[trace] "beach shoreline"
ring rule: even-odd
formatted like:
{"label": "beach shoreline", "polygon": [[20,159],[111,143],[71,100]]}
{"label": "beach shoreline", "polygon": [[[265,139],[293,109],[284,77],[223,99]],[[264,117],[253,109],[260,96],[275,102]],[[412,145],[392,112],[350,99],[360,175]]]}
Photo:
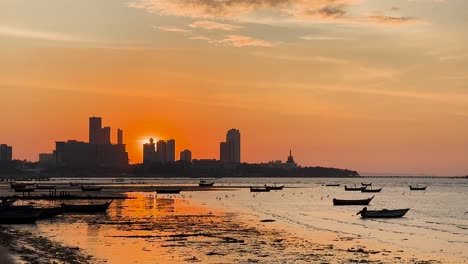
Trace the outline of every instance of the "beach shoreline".
{"label": "beach shoreline", "polygon": [[[0,245],[6,246],[10,252],[23,262],[30,263],[102,263],[143,263],[148,260],[170,263],[303,263],[307,262],[321,263],[447,263],[435,258],[423,258],[419,255],[413,256],[405,251],[386,247],[358,238],[317,231],[302,233],[273,218],[266,218],[229,210],[220,206],[209,205],[200,200],[177,198],[173,196],[145,196],[128,201],[130,206],[139,202],[148,201],[156,206],[148,209],[148,214],[136,217],[134,211],[127,214],[117,212],[127,207],[124,201],[113,206],[108,216],[97,219],[86,217],[78,221],[66,215],[58,223],[59,227],[51,230],[48,224],[39,223],[37,227],[24,230],[18,226],[0,228]],[[71,227],[77,234],[89,232],[90,225],[95,226],[97,239],[92,243],[85,244],[73,237],[64,235]],[[135,262],[122,262],[120,256],[112,256],[111,252],[117,252],[127,248],[127,254],[136,255]],[[6,241],[17,241],[9,245]],[[128,247],[129,243],[136,246]]]}

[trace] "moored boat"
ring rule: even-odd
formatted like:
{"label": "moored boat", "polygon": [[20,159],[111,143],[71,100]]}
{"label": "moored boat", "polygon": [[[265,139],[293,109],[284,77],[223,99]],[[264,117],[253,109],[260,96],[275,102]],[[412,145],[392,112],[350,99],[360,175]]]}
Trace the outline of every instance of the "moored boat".
{"label": "moored boat", "polygon": [[341,185],[339,184],[325,184],[325,186],[330,187],[337,187]]}
{"label": "moored boat", "polygon": [[36,187],[38,190],[41,189],[47,190],[56,189],[56,185],[41,185],[37,184]]}
{"label": "moored boat", "polygon": [[409,188],[410,186],[410,190],[426,190],[427,186],[423,186],[415,185],[417,186],[410,185]]}
{"label": "moored boat", "polygon": [[362,187],[358,187],[354,186],[355,187],[348,187],[346,184],[344,187],[345,191],[363,191],[361,190],[366,189],[366,186]]}
{"label": "moored boat", "polygon": [[64,212],[88,213],[94,213],[105,212],[108,208],[111,203],[112,203],[112,199],[110,202],[99,204],[68,204],[62,203],[61,206]]}
{"label": "moored boat", "polygon": [[200,180],[199,182],[199,186],[202,187],[210,187],[214,185],[214,181]]}
{"label": "moored boat", "polygon": [[285,185],[277,186],[276,185],[272,186],[267,186],[267,185],[264,187],[270,190],[281,190],[283,189]]}
{"label": "moored boat", "polygon": [[22,187],[14,188],[14,191],[17,192],[34,192],[36,189],[36,187],[32,186],[25,186],[27,187]]}
{"label": "moored boat", "polygon": [[81,190],[84,191],[101,191],[103,188],[103,186],[91,185],[81,185]]}
{"label": "moored boat", "polygon": [[382,188],[374,189],[368,187],[366,188],[361,190],[361,192],[366,192],[370,193],[371,192],[375,193],[377,192],[381,192]]}
{"label": "moored boat", "polygon": [[0,209],[0,214],[4,212],[10,211],[11,212],[23,212],[38,213],[38,219],[42,219],[51,218],[55,216],[59,215],[63,213],[63,211],[61,207],[35,207],[28,205],[20,205],[18,206],[12,206],[6,207],[1,210]]}
{"label": "moored boat", "polygon": [[182,190],[182,188],[158,188],[155,190],[157,194],[179,194]]}
{"label": "moored boat", "polygon": [[337,206],[352,205],[368,205],[370,202],[374,197],[373,195],[372,197],[365,199],[356,199],[352,200],[338,199],[334,198],[333,201],[333,205]]}
{"label": "moored boat", "polygon": [[0,224],[34,224],[37,220],[39,217],[39,212],[35,211],[13,211],[5,210],[0,212]]}
{"label": "moored boat", "polygon": [[365,183],[361,182],[361,185],[364,186],[370,186],[373,184],[371,183]]}
{"label": "moored boat", "polygon": [[252,187],[251,185],[250,190],[250,192],[271,192],[269,191],[271,190],[266,187]]}
{"label": "moored boat", "polygon": [[356,214],[360,214],[362,218],[398,218],[402,217],[410,210],[409,208],[403,209],[387,210],[389,209],[377,210],[367,210],[367,207],[365,207]]}

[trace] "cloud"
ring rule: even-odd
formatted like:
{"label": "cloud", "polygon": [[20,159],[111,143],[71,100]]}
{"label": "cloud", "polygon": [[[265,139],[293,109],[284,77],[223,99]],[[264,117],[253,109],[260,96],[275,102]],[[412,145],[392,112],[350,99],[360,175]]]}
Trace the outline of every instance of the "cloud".
{"label": "cloud", "polygon": [[220,41],[220,43],[231,45],[235,47],[272,47],[275,46],[271,43],[267,41],[253,38],[247,36],[237,35],[228,35],[226,39]]}
{"label": "cloud", "polygon": [[232,31],[242,28],[244,27],[230,24],[220,23],[212,21],[204,20],[200,20],[202,21],[196,21],[190,24],[189,26],[193,28],[197,28],[207,30],[217,30]]}
{"label": "cloud", "polygon": [[192,31],[184,29],[183,28],[171,27],[158,26],[154,26],[152,27],[161,31],[169,32],[182,33],[189,33]]}
{"label": "cloud", "polygon": [[411,17],[404,17],[406,16],[401,17],[397,17],[382,15],[373,15],[368,17],[368,19],[372,22],[379,24],[393,25],[412,24],[424,24],[427,23],[423,20],[417,18]]}
{"label": "cloud", "polygon": [[262,18],[290,19],[295,18],[300,20],[307,19],[335,19],[344,17],[346,13],[345,9],[360,2],[360,0],[132,0],[128,4],[129,7],[145,9],[150,12],[164,15],[196,18],[227,19],[241,21],[244,19],[251,21],[254,19],[262,20]]}
{"label": "cloud", "polygon": [[355,40],[352,38],[339,37],[327,36],[318,36],[306,35],[306,36],[299,37],[304,40],[316,41],[320,41],[337,40]]}
{"label": "cloud", "polygon": [[0,26],[0,36],[18,38],[36,39],[41,40],[49,41],[68,42],[98,42],[98,40],[82,36],[65,34],[61,33],[40,30],[20,28],[7,26]]}

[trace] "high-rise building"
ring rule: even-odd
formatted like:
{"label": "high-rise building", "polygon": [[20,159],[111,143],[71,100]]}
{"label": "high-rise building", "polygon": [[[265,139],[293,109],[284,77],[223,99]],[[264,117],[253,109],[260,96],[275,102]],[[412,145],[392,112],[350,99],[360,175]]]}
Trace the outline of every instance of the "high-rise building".
{"label": "high-rise building", "polygon": [[167,149],[167,145],[166,141],[162,140],[160,140],[157,142],[156,159],[157,161],[162,163],[166,163],[167,161],[167,155],[166,157]]}
{"label": "high-rise building", "polygon": [[154,140],[153,138],[150,138],[149,143],[147,143],[143,144],[143,163],[151,163],[155,161],[156,157],[156,150]]}
{"label": "high-rise building", "polygon": [[180,161],[191,162],[192,162],[192,154],[190,150],[186,149],[180,152]]}
{"label": "high-rise building", "polygon": [[117,144],[119,145],[123,145],[123,130],[119,128],[117,130]]}
{"label": "high-rise building", "polygon": [[240,135],[240,131],[236,129],[232,129],[227,132],[226,139],[226,141],[220,143],[220,160],[224,162],[239,163],[240,163],[241,159]]}
{"label": "high-rise building", "polygon": [[174,139],[170,139],[167,141],[166,150],[166,161],[169,162],[175,162],[175,141]]}
{"label": "high-rise building", "polygon": [[89,120],[89,143],[92,144],[98,144],[99,136],[100,131],[102,127],[102,118],[100,117],[90,117]]}
{"label": "high-rise building", "polygon": [[11,161],[12,159],[12,146],[9,146],[5,144],[1,144],[0,147],[0,161]]}
{"label": "high-rise building", "polygon": [[227,142],[220,142],[220,161],[227,162],[231,161],[230,160],[228,144]]}
{"label": "high-rise building", "polygon": [[236,163],[240,163],[241,159],[240,132],[240,131],[236,129],[232,129],[227,132],[226,139],[227,144],[228,142],[229,149],[229,153],[230,161]]}

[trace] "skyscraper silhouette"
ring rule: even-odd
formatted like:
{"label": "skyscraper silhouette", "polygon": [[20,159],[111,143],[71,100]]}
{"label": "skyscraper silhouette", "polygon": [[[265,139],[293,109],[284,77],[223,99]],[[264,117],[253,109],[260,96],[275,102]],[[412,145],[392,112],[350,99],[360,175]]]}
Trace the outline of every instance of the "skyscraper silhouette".
{"label": "skyscraper silhouette", "polygon": [[226,137],[226,142],[221,142],[220,145],[220,160],[224,162],[240,163],[241,161],[241,156],[240,135],[240,131],[236,129],[232,129],[227,132]]}
{"label": "skyscraper silhouette", "polygon": [[170,139],[167,141],[166,150],[166,161],[169,162],[175,162],[175,141],[174,139]]}

